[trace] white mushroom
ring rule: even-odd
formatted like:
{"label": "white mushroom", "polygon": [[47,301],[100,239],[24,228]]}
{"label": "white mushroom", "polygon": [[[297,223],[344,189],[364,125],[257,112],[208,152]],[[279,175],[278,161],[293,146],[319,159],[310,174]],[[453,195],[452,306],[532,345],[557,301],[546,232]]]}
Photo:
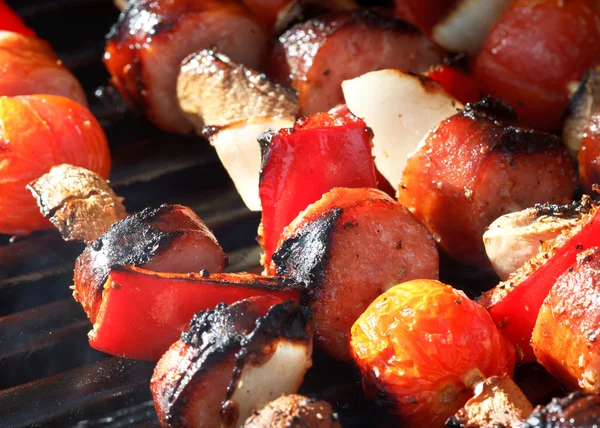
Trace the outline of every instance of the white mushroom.
{"label": "white mushroom", "polygon": [[563,231],[572,227],[577,224],[583,214],[589,212],[591,202],[589,196],[584,196],[581,201],[570,205],[560,206],[545,204],[501,216],[486,229],[483,238],[487,255],[495,271],[501,280],[506,280],[510,274],[523,266],[525,262],[535,256],[539,251],[542,243],[556,237]]}

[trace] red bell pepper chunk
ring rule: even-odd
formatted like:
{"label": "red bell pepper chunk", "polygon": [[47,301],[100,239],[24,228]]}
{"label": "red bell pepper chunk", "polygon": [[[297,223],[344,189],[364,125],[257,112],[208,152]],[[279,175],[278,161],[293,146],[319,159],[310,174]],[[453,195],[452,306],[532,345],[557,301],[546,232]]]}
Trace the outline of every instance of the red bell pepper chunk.
{"label": "red bell pepper chunk", "polygon": [[510,288],[510,280],[485,293],[480,302],[487,307],[490,314],[501,331],[510,341],[522,351],[520,363],[535,362],[536,358],[530,343],[531,338],[538,314],[544,300],[549,293],[557,278],[575,263],[577,255],[590,248],[600,245],[600,209],[593,214],[589,215],[587,223],[537,269],[530,274],[521,282]]}
{"label": "red bell pepper chunk", "polygon": [[304,208],[320,199],[322,195],[335,187],[359,188],[364,187],[377,188],[374,162],[371,151],[372,133],[363,121],[352,115],[336,116],[326,113],[320,113],[298,120],[292,129],[283,129],[262,137],[260,141],[263,146],[263,166],[260,177],[259,192],[263,209],[262,213],[261,244],[265,250],[264,266],[269,269],[271,258],[283,230]]}
{"label": "red bell pepper chunk", "polygon": [[437,81],[443,88],[447,92],[463,104],[478,102],[481,98],[481,91],[474,77],[471,76],[456,66],[441,64],[435,67],[425,74],[430,78]]}
{"label": "red bell pepper chunk", "polygon": [[158,360],[179,337],[188,324],[194,313],[213,308],[221,302],[229,304],[255,296],[271,296],[285,300],[299,300],[301,291],[297,288],[283,287],[280,279],[250,274],[212,274],[207,277],[194,273],[185,274],[157,273],[143,269],[129,266],[112,268],[104,289],[102,303],[92,330],[89,334],[90,344],[95,349],[122,357],[145,360]]}
{"label": "red bell pepper chunk", "polygon": [[36,37],[35,32],[25,24],[16,12],[9,6],[8,6],[4,0],[0,0],[0,30],[14,32],[22,34],[26,36]]}

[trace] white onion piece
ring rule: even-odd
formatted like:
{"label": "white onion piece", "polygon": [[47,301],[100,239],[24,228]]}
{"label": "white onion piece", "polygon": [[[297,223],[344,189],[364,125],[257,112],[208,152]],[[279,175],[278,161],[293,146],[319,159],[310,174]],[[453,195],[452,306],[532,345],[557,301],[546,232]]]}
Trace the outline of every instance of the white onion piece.
{"label": "white onion piece", "polygon": [[261,164],[261,156],[260,147],[257,138],[260,134],[270,129],[277,129],[293,127],[293,120],[256,117],[246,120],[227,125],[221,128],[210,137],[210,142],[214,146],[221,161],[231,178],[237,190],[247,207],[253,211],[261,211],[261,204],[258,190]]}
{"label": "white onion piece", "polygon": [[401,182],[403,172],[409,155],[414,152],[420,142],[428,132],[443,120],[457,113],[457,108],[462,108],[462,104],[449,95],[433,80],[396,70],[387,69],[367,73],[357,78],[345,81],[341,83],[346,103],[351,112],[364,120],[374,133],[373,152],[377,168],[396,190]]}

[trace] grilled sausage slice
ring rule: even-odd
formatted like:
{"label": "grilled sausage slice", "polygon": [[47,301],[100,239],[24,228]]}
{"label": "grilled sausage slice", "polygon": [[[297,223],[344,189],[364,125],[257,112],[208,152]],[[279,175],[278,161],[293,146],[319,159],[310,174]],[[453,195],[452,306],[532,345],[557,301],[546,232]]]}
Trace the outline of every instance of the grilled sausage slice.
{"label": "grilled sausage slice", "polygon": [[266,55],[268,40],[264,29],[259,21],[246,7],[234,0],[205,0],[201,1],[183,0],[131,0],[120,16],[118,21],[109,34],[104,59],[107,68],[112,77],[112,81],[126,100],[143,113],[159,128],[170,132],[187,133],[192,130],[192,126],[177,107],[176,84],[180,63],[186,56],[199,49],[215,47],[234,60],[252,68],[260,68]]}
{"label": "grilled sausage slice", "polygon": [[560,139],[551,135],[503,125],[493,118],[501,115],[510,116],[499,106],[487,102],[473,105],[443,121],[427,135],[408,161],[399,190],[399,202],[408,207],[431,232],[440,247],[454,259],[464,264],[483,267],[489,266],[482,238],[485,228],[502,215],[541,203],[564,204],[571,201],[576,185],[575,172],[569,156]]}
{"label": "grilled sausage slice", "polygon": [[74,276],[75,289],[74,298],[81,303],[90,320],[94,323],[102,300],[103,288],[112,266],[125,265],[140,267],[157,272],[196,272],[205,269],[212,273],[222,272],[228,264],[228,259],[211,232],[197,215],[189,208],[179,205],[163,205],[156,209],[146,209],[112,225],[108,231],[86,248],[76,261]]}
{"label": "grilled sausage slice", "polygon": [[553,375],[570,389],[580,389],[586,392],[600,393],[600,346],[596,338],[600,335],[600,247],[594,247],[578,255],[576,263],[558,278],[545,300],[539,312],[532,337],[532,346],[539,362]]}
{"label": "grilled sausage slice", "polygon": [[294,26],[283,34],[274,48],[269,61],[270,73],[272,77],[290,85],[299,92],[300,114],[305,115],[327,111],[343,101],[341,82],[371,71],[388,68],[399,69],[404,71],[423,72],[441,60],[442,53],[414,27],[399,19],[379,15],[366,9],[358,11],[342,12],[312,19]]}
{"label": "grilled sausage slice", "polygon": [[341,360],[350,360],[349,337],[351,326],[376,297],[398,283],[418,278],[438,279],[438,254],[432,237],[407,209],[379,190],[362,188],[357,189],[334,188],[300,214],[283,232],[271,267],[276,273],[291,278],[294,282],[306,284],[310,295],[309,306],[313,312],[316,345],[326,353]]}
{"label": "grilled sausage slice", "polygon": [[158,417],[163,427],[200,427],[204,428],[241,426],[254,410],[258,410],[282,394],[288,394],[296,392],[312,362],[311,356],[312,350],[308,311],[293,301],[282,302],[276,298],[266,296],[244,300],[227,307],[223,303],[213,310],[197,313],[191,321],[189,329],[163,356],[156,366],[151,382],[151,388]]}
{"label": "grilled sausage slice", "polygon": [[48,43],[38,38],[25,36],[18,33],[6,31],[0,31],[0,62],[2,66],[0,70],[0,96],[12,96],[36,94],[47,94],[64,96],[87,107],[85,92],[76,78],[61,62]]}

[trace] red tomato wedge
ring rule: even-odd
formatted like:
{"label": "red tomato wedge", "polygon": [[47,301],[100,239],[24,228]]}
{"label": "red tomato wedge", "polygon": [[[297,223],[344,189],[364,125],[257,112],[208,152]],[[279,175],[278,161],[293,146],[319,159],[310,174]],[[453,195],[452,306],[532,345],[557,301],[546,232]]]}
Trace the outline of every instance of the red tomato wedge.
{"label": "red tomato wedge", "polygon": [[587,70],[600,62],[600,3],[594,0],[570,0],[566,1],[552,0],[515,0],[508,6],[489,34],[476,61],[475,74],[481,86],[493,96],[505,99],[515,110],[524,124],[543,130],[554,131],[560,129],[563,114],[569,102],[569,83],[579,81]]}
{"label": "red tomato wedge", "polygon": [[299,300],[301,292],[298,288],[284,287],[281,279],[250,274],[212,274],[206,277],[198,273],[181,274],[167,273],[157,273],[136,267],[113,267],[105,284],[102,303],[92,330],[89,334],[90,344],[93,348],[117,356],[145,360],[158,360],[179,337],[188,324],[194,313],[213,308],[221,302],[229,304],[254,296],[271,296],[285,300]]}
{"label": "red tomato wedge", "polygon": [[7,31],[16,32],[25,35],[25,36],[36,37],[35,32],[25,24],[17,13],[9,6],[8,6],[4,0],[0,0],[0,31]]}
{"label": "red tomato wedge", "polygon": [[27,235],[36,230],[50,228],[50,223],[41,214],[32,195],[26,190],[26,185],[48,172],[54,165],[67,164],[82,167],[94,172],[107,179],[109,175],[111,162],[108,144],[102,128],[88,109],[72,100],[61,96],[43,95],[31,95],[15,97],[0,97],[0,233],[16,235]]}
{"label": "red tomato wedge", "polygon": [[[542,257],[541,266],[530,273],[526,270],[522,272],[525,278],[519,276],[511,282],[510,278],[483,295],[480,303],[488,308],[490,314],[502,333],[515,345],[522,351],[518,362],[524,363],[537,361],[530,343],[533,330],[542,304],[559,276],[575,263],[577,255],[590,248],[600,245],[600,209],[589,215],[583,225],[572,231],[572,236],[558,248],[557,246],[548,257]],[[564,236],[557,239],[565,240]]]}
{"label": "red tomato wedge", "polygon": [[260,176],[259,193],[263,209],[261,230],[259,230],[260,240],[265,252],[263,265],[268,268],[283,229],[309,205],[320,199],[322,195],[335,187],[348,187],[353,188],[368,187],[377,188],[375,167],[371,151],[372,134],[363,121],[350,114],[343,116],[335,116],[325,113],[319,113],[296,121],[294,128],[284,129],[268,134],[263,134],[260,139],[263,150],[263,165]]}

